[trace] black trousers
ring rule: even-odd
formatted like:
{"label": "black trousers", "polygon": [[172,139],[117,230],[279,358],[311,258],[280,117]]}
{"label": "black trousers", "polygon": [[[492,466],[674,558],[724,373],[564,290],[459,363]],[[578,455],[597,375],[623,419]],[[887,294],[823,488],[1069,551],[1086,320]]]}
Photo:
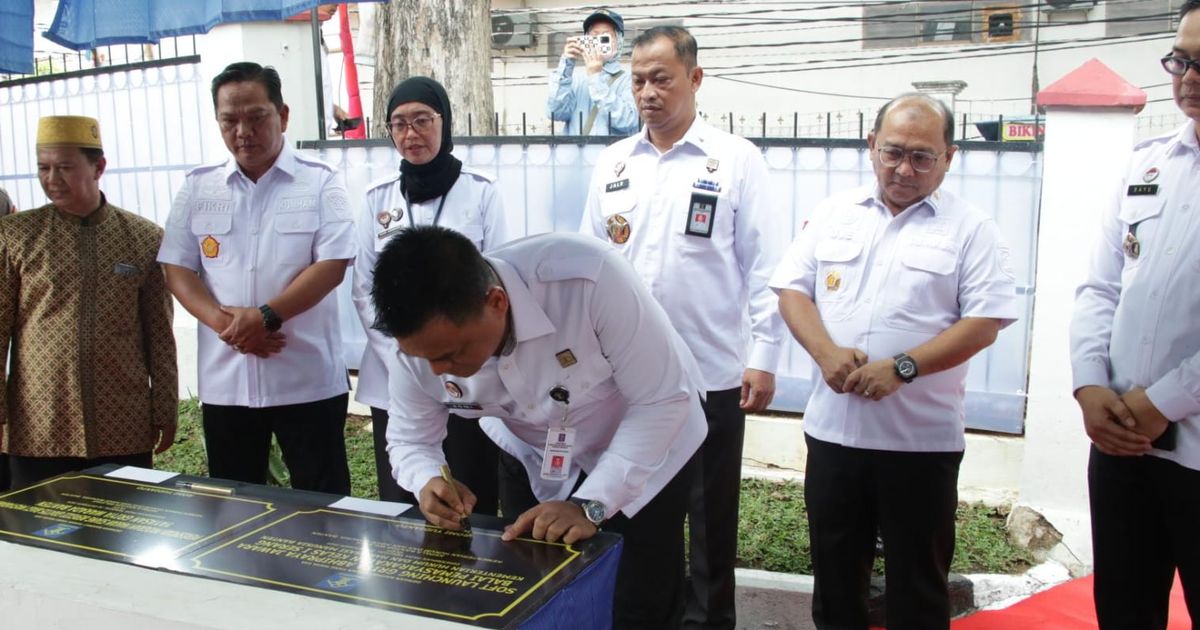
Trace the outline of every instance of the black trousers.
{"label": "black trousers", "polygon": [[[613,629],[618,630],[672,630],[680,627],[685,596],[683,531],[691,464],[689,463],[646,505],[632,519],[621,512],[604,523],[601,529],[622,534],[624,547],[619,563],[613,608]],[[519,460],[501,451],[500,458],[501,487],[500,502],[505,518],[511,520],[539,503],[530,488],[529,477]]]}
{"label": "black trousers", "polygon": [[124,466],[136,466],[144,468],[152,468],[153,460],[151,451],[137,454],[91,458],[61,457],[40,457],[8,456],[8,462],[11,473],[11,484],[13,488],[21,488],[60,474],[77,471],[104,464],[114,464]]}
{"label": "black trousers", "polygon": [[704,443],[694,456],[688,509],[689,543],[688,575],[689,585],[683,627],[689,630],[732,630],[736,627],[735,586],[741,471],[746,414],[739,406],[741,392],[740,388],[709,392],[703,403],[708,429]]}
{"label": "black trousers", "polygon": [[289,470],[292,488],[348,495],[351,489],[344,437],[348,395],[343,394],[327,399],[306,403],[259,408],[202,404],[202,414],[210,476],[258,484],[266,484],[272,433],[278,439],[284,462]]}
{"label": "black trousers", "polygon": [[[477,501],[473,512],[496,516],[499,502],[497,467],[500,450],[483,431],[478,420],[465,418],[450,414],[447,426],[447,436],[443,441],[442,447],[453,476],[475,493]],[[392,474],[390,462],[386,450],[386,431],[388,420],[388,410],[371,407],[376,470],[380,498],[384,500],[417,504],[415,495],[399,486]]]}
{"label": "black trousers", "polygon": [[1177,569],[1183,586],[1188,611],[1196,627],[1200,627],[1200,544],[1200,472],[1158,457],[1116,457],[1103,454],[1092,447],[1088,471],[1094,559],[1094,594],[1099,627],[1105,630],[1161,630],[1167,627],[1169,596]]}
{"label": "black trousers", "polygon": [[9,455],[0,452],[0,492],[10,489],[11,485],[11,478],[9,460]]}
{"label": "black trousers", "polygon": [[814,573],[813,620],[820,630],[867,630],[868,622],[867,596],[877,531],[881,533],[885,546],[885,603],[887,630],[924,630],[949,629],[950,617],[948,574],[954,549],[958,475],[962,452],[900,452],[851,448],[807,437],[808,455],[805,484]]}

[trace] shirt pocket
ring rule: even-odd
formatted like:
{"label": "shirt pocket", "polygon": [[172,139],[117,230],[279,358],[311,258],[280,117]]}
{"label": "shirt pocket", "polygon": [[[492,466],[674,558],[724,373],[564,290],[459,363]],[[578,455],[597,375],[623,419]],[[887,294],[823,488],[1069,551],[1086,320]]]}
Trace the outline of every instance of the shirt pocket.
{"label": "shirt pocket", "polygon": [[192,216],[190,227],[194,238],[196,238],[201,256],[201,261],[203,269],[222,269],[230,265],[234,257],[234,249],[230,238],[232,230],[233,218],[231,214],[205,214]]}
{"label": "shirt pocket", "polygon": [[312,211],[282,213],[274,216],[274,224],[276,240],[275,246],[276,260],[283,265],[302,265],[307,266],[313,262],[313,256],[312,252],[316,233],[320,225],[319,213]]}
{"label": "shirt pocket", "polygon": [[[681,236],[681,252],[695,256],[718,256],[722,252],[732,251],[733,244],[732,240],[734,215],[728,191],[724,190],[718,193],[708,192],[693,188],[689,194],[687,206],[682,216],[674,216],[670,219],[675,223],[670,227]],[[687,232],[692,225],[692,199],[695,194],[716,196],[715,210],[708,219],[711,223],[711,231],[708,236]]]}
{"label": "shirt pocket", "polygon": [[824,321],[838,321],[846,319],[853,313],[856,303],[854,296],[858,293],[861,274],[863,244],[856,240],[826,238],[818,243],[814,251],[814,257],[817,262],[817,272],[815,280],[815,302]]}
{"label": "shirt pocket", "polygon": [[947,327],[947,305],[952,305],[957,312],[958,281],[956,271],[958,264],[958,257],[956,252],[944,247],[909,244],[900,251],[899,272],[888,280],[889,306],[887,313],[887,322],[893,327],[904,330],[923,332],[937,332]]}
{"label": "shirt pocket", "polygon": [[1127,281],[1132,280],[1132,275],[1145,259],[1156,254],[1156,240],[1161,214],[1165,204],[1165,197],[1154,196],[1123,197],[1118,215],[1122,230],[1120,236],[1124,256],[1123,277],[1123,286],[1128,286]]}

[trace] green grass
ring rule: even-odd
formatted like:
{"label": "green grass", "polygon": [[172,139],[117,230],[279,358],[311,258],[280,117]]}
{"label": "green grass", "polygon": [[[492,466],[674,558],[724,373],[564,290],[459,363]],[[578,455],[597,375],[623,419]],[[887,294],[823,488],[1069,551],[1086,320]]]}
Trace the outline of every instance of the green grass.
{"label": "green grass", "polygon": [[[740,566],[779,572],[811,574],[811,565],[808,530],[802,484],[793,482],[746,479],[742,483],[738,553]],[[1008,509],[990,507],[979,504],[959,504],[957,518],[958,533],[952,570],[959,573],[1020,573],[1032,565],[1032,557],[1027,550],[1009,544],[1004,526]],[[198,401],[191,399],[180,403],[180,423],[175,445],[165,453],[156,457],[155,467],[199,476],[207,473]],[[346,425],[346,444],[354,497],[378,498],[370,418],[350,415]],[[275,471],[283,466],[277,460],[271,471],[276,480],[286,485],[286,474]],[[881,573],[881,563],[876,562],[876,570]]]}

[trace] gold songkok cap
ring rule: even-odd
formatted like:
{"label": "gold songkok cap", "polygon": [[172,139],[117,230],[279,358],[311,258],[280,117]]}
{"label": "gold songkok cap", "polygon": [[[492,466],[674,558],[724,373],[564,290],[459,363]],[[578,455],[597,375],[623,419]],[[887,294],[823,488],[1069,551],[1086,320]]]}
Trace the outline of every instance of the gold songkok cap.
{"label": "gold songkok cap", "polygon": [[102,149],[98,121],[94,118],[82,116],[46,116],[39,120],[36,145],[40,147],[57,146],[75,146],[83,148]]}

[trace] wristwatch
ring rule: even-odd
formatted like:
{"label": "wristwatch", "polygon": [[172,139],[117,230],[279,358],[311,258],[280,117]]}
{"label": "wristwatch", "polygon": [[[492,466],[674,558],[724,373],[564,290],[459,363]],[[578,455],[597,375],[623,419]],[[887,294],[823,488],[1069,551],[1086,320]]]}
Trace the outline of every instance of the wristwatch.
{"label": "wristwatch", "polygon": [[906,383],[911,383],[918,374],[918,368],[913,358],[905,353],[899,353],[894,356],[894,365],[895,373]]}
{"label": "wristwatch", "polygon": [[576,497],[572,497],[567,500],[580,506],[586,518],[594,525],[598,528],[605,519],[607,510],[603,503],[595,500],[589,500]]}
{"label": "wristwatch", "polygon": [[267,304],[263,304],[259,308],[263,318],[263,324],[266,329],[271,332],[277,331],[281,328],[283,321],[273,309]]}

